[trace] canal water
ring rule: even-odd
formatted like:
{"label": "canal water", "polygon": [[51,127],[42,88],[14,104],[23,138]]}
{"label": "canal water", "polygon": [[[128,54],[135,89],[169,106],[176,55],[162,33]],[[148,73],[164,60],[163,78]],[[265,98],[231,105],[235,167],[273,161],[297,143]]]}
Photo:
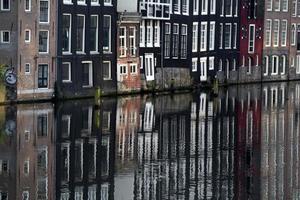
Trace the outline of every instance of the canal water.
{"label": "canal water", "polygon": [[55,104],[51,103],[14,105],[0,108],[0,200],[21,199],[77,200],[88,199],[113,200],[188,199],[300,199],[300,83],[291,82],[274,84],[236,86],[220,89],[216,95],[210,91],[200,91],[192,93],[157,96],[141,96],[110,98],[101,98],[101,106],[95,106],[92,100],[68,101]]}

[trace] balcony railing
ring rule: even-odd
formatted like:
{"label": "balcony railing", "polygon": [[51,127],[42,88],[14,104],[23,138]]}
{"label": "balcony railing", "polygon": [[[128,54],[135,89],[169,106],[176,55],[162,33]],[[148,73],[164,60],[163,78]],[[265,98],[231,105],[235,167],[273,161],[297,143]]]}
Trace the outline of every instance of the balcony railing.
{"label": "balcony railing", "polygon": [[149,1],[141,0],[140,3],[140,11],[142,14],[142,18],[147,19],[167,20],[171,19],[170,18],[170,13],[171,5],[170,0],[154,0],[157,2],[153,2],[153,0],[147,0]]}

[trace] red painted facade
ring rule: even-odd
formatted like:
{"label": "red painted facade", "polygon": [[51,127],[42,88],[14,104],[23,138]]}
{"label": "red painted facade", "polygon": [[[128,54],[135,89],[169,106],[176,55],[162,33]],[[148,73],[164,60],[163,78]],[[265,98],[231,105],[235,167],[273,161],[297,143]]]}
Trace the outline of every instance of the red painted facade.
{"label": "red painted facade", "polygon": [[[263,9],[261,9],[264,3],[264,0],[241,0],[240,18],[241,22],[240,29],[240,62],[241,66],[249,66],[249,57],[251,60],[251,66],[257,66],[262,67],[263,49],[263,34],[264,14]],[[254,47],[253,52],[249,51],[250,37],[250,26],[255,25],[254,33],[255,31],[254,42]],[[256,77],[259,78],[261,77]]]}

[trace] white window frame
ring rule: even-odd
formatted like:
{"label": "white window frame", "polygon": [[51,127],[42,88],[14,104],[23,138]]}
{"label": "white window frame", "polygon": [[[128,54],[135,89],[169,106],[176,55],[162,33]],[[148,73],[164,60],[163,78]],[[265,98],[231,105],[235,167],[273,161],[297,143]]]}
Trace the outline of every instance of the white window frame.
{"label": "white window frame", "polygon": [[71,45],[72,41],[71,43],[72,39],[72,15],[67,13],[63,13],[63,15],[67,15],[70,16],[70,20],[69,31],[69,39],[68,37],[69,41],[69,50],[67,51],[62,51],[62,54],[70,54],[71,52],[72,43]]}
{"label": "white window frame", "polygon": [[25,12],[31,12],[31,8],[32,4],[31,0],[28,0],[29,8],[27,10],[26,6],[26,2],[27,0],[24,0],[24,8]]}
{"label": "white window frame", "polygon": [[192,42],[192,52],[197,52],[198,50],[198,33],[199,29],[198,26],[198,22],[193,22],[193,27]]}
{"label": "white window frame", "polygon": [[[274,27],[272,28],[274,28],[273,33],[274,36],[273,41],[273,47],[278,47],[279,45],[280,30],[280,20],[278,19],[276,19],[274,20],[274,25],[275,23],[275,22],[278,23],[278,28],[279,29],[275,30],[275,25],[272,26]],[[276,30],[276,35],[275,33]]]}
{"label": "white window frame", "polygon": [[282,72],[279,74],[284,75],[285,75],[286,71],[287,57],[286,55],[282,55],[281,57],[282,63]]}
{"label": "white window frame", "polygon": [[211,21],[213,22],[210,22],[210,27],[209,42],[209,50],[214,50],[215,48],[215,23],[216,25],[215,21]]}
{"label": "white window frame", "polygon": [[[25,29],[24,32],[24,40],[26,44],[27,42],[27,44],[31,42],[31,30],[29,29]],[[28,37],[30,38],[26,39],[26,34],[28,31]]]}
{"label": "white window frame", "polygon": [[99,6],[100,4],[99,5],[99,0],[96,0],[96,2],[92,2],[92,0],[91,1],[91,6]]}
{"label": "white window frame", "polygon": [[196,72],[198,67],[198,58],[196,57],[194,58],[192,58],[192,72]]}
{"label": "white window frame", "polygon": [[149,47],[153,47],[153,22],[154,21],[150,20],[148,22],[147,20],[146,27],[146,36],[147,34],[146,41],[146,46]]}
{"label": "white window frame", "polygon": [[112,6],[112,0],[104,0],[104,6]]}
{"label": "white window frame", "polygon": [[[267,19],[266,21],[265,36],[265,46],[267,47],[271,47],[272,41],[272,24],[273,26],[272,21],[271,19]],[[268,30],[267,27],[268,29],[267,24],[270,24],[270,26]]]}
{"label": "white window frame", "polygon": [[83,17],[83,34],[82,38],[83,36],[82,41],[82,51],[77,51],[77,46],[76,49],[76,53],[79,54],[84,54],[85,52],[85,38],[86,24],[86,20],[85,15],[81,14],[77,14],[76,17],[81,16]]}
{"label": "white window frame", "polygon": [[103,78],[103,80],[112,80],[112,74],[111,65],[111,61],[103,61],[103,63],[108,63],[109,65],[109,77],[107,78]]}
{"label": "white window frame", "polygon": [[210,0],[210,14],[214,14],[212,15],[216,14],[216,0]]}
{"label": "white window frame", "polygon": [[85,64],[89,64],[89,85],[82,85],[83,88],[89,88],[93,87],[93,62],[91,61],[83,61],[80,63]]}
{"label": "white window frame", "polygon": [[39,52],[39,54],[48,54],[49,52],[49,30],[45,30],[43,29],[38,31],[40,32],[38,33],[43,32],[47,32],[47,51],[45,52]]}
{"label": "white window frame", "polygon": [[41,1],[44,1],[48,2],[48,17],[47,22],[41,22],[40,15],[39,18],[39,23],[42,24],[49,24],[50,22],[50,1],[48,0],[39,0],[39,13],[40,11],[40,5]]}
{"label": "white window frame", "polygon": [[[229,41],[229,47],[226,47],[224,42],[224,48],[227,49],[231,49],[232,47],[232,24],[230,23],[225,23],[225,26],[228,26],[229,24],[230,28]],[[224,26],[223,29],[223,33],[225,29],[225,28]],[[225,40],[225,37],[224,38]]]}
{"label": "white window frame", "polygon": [[[120,55],[119,53],[120,57],[126,57],[127,51],[126,36],[126,32],[127,30],[125,26],[120,26],[119,31],[120,29],[119,36],[119,47],[120,49],[119,48]],[[121,30],[124,29],[124,35],[121,35]],[[123,40],[124,42],[124,46],[121,46],[121,41]]]}
{"label": "white window frame", "polygon": [[199,13],[199,0],[193,0],[193,15],[198,15]]}
{"label": "white window frame", "polygon": [[201,15],[207,15],[208,13],[208,0],[202,0],[201,5]]}
{"label": "white window frame", "polygon": [[158,20],[154,22],[155,26],[154,24],[154,46],[156,47],[160,47],[160,20],[159,22]]}
{"label": "white window frame", "polygon": [[[96,50],[94,51],[90,51],[91,54],[98,54],[99,52],[99,46],[98,48],[99,44],[98,46],[99,42],[99,16],[97,15],[92,15],[89,17],[96,17],[97,18],[97,22],[96,35]],[[84,30],[85,32],[85,29]]]}
{"label": "white window frame", "polygon": [[[137,53],[136,37],[136,28],[135,26],[131,26],[130,28],[129,26],[129,55],[133,57],[136,57]],[[133,31],[133,35],[130,34],[131,28]],[[133,41],[133,44],[131,44],[131,41]],[[133,49],[133,54],[132,52]]]}
{"label": "white window frame", "polygon": [[[25,63],[25,67],[24,72],[25,70],[25,75],[29,75],[31,70],[30,67],[31,69],[31,64],[29,63]],[[27,69],[27,65],[28,67],[28,72]]]}
{"label": "white window frame", "polygon": [[[287,20],[282,20],[281,25],[281,45],[282,47],[286,47],[287,43],[287,29],[288,25],[287,22],[288,24]],[[283,25],[283,24],[285,24],[284,28]]]}
{"label": "white window frame", "polygon": [[207,50],[207,22],[201,22],[200,39],[200,51],[202,52]]}
{"label": "white window frame", "polygon": [[296,58],[296,74],[300,74],[300,55],[297,55]]}
{"label": "white window frame", "polygon": [[140,44],[140,47],[145,47],[145,20],[142,20],[140,24],[140,42],[139,40]]}
{"label": "white window frame", "polygon": [[[11,40],[11,32],[8,30],[2,30],[4,31],[0,31],[0,40],[2,44],[10,44]],[[4,41],[4,33],[8,33],[9,39],[9,41]]]}
{"label": "white window frame", "polygon": [[62,79],[63,84],[64,83],[68,83],[72,82],[71,73],[72,75],[71,70],[72,70],[71,66],[71,62],[63,62],[62,65],[66,65],[64,64],[68,65],[69,70],[69,74],[68,75],[69,79],[68,80],[64,80]]}
{"label": "white window frame", "polygon": [[267,76],[268,75],[269,65],[269,56],[266,56],[264,57],[265,61],[264,66],[265,64],[265,69],[263,73],[264,76]]}
{"label": "white window frame", "polygon": [[[272,66],[271,75],[277,75],[278,74],[279,62],[279,56],[275,55],[273,55],[272,58]],[[275,63],[274,64],[274,59],[277,58],[277,62]],[[274,72],[274,68],[275,66],[275,70]]]}
{"label": "white window frame", "polygon": [[72,3],[73,5],[72,0],[63,0],[63,4],[72,5]]}
{"label": "white window frame", "polygon": [[249,26],[249,30],[248,45],[248,53],[254,53],[255,51],[255,32],[256,34],[255,28],[255,24],[250,24]]}
{"label": "white window frame", "polygon": [[[145,71],[146,79],[147,81],[151,81],[154,80],[155,74],[154,58],[154,54],[152,53],[146,53],[145,56]],[[152,65],[152,74],[147,72],[149,72],[149,69]],[[148,65],[151,63],[151,66]]]}
{"label": "white window frame", "polygon": [[216,57],[209,57],[209,70],[214,70],[215,58]]}
{"label": "white window frame", "polygon": [[[138,70],[137,72],[138,68],[136,63],[132,63],[128,66],[130,67],[129,71],[130,69],[130,74],[133,75],[137,75],[138,74]],[[132,72],[132,68],[134,67],[135,68],[135,72]]]}
{"label": "white window frame", "polygon": [[291,46],[295,46],[296,45],[296,41],[297,33],[296,35],[297,31],[297,27],[295,23],[293,23],[291,27]]}
{"label": "white window frame", "polygon": [[86,6],[87,4],[86,5],[86,0],[77,0],[77,5],[81,5]]}
{"label": "white window frame", "polygon": [[143,58],[145,57],[141,56],[140,57],[140,69],[143,69],[143,64],[144,66]]}
{"label": "white window frame", "polygon": [[0,0],[1,2],[0,8],[1,8],[0,10],[3,11],[10,11],[11,9],[11,0],[8,0],[8,1],[9,5],[8,3],[9,7],[10,8],[6,9],[2,8],[5,6],[2,4],[4,4],[3,0]]}
{"label": "white window frame", "polygon": [[108,47],[105,47],[105,49],[103,45],[103,52],[106,54],[111,53],[111,48],[112,34],[112,16],[110,15],[104,15],[103,18],[106,17],[107,17],[111,20],[108,21],[110,21],[109,36],[109,43]]}

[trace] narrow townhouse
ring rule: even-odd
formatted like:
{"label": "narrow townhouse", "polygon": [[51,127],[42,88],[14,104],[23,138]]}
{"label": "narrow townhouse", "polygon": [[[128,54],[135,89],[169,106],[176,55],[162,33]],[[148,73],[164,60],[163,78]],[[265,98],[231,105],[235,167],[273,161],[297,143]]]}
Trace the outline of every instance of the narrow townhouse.
{"label": "narrow townhouse", "polygon": [[291,18],[289,2],[288,0],[266,0],[264,8],[264,36],[263,55],[263,59],[264,67],[263,72],[262,81],[273,81],[288,80],[289,65],[289,61],[290,41],[289,32],[290,28]]}
{"label": "narrow townhouse", "polygon": [[57,39],[56,30],[56,1],[46,0],[40,0],[36,1],[28,0],[19,1],[18,8],[18,24],[19,28],[18,39],[19,37],[18,46],[18,55],[16,59],[18,60],[18,76],[17,85],[18,99],[51,99],[54,94],[54,85],[56,77],[56,43]]}
{"label": "narrow townhouse", "polygon": [[290,22],[288,28],[288,33],[286,33],[290,35],[290,40],[287,41],[289,45],[289,57],[288,59],[289,63],[288,65],[289,67],[287,71],[289,80],[296,80],[300,79],[300,52],[299,54],[300,48],[300,2],[296,0],[290,0],[289,3]]}
{"label": "narrow townhouse", "polygon": [[239,41],[240,11],[240,0],[220,0],[216,5],[216,29],[217,35],[216,41],[218,50],[217,51],[217,55],[215,59],[216,65],[217,66],[216,73],[217,78],[220,83],[236,83],[238,79],[238,71],[237,67],[239,66],[239,54],[240,46]]}
{"label": "narrow townhouse", "polygon": [[58,2],[58,44],[57,53],[58,57],[57,61],[58,65],[57,80],[57,96],[60,98],[87,96],[93,96],[97,90],[103,93],[115,93],[117,88],[116,83],[116,44],[117,0],[64,0]]}
{"label": "narrow townhouse", "polygon": [[141,87],[140,69],[139,46],[140,22],[141,18],[140,14],[137,9],[137,0],[132,0],[129,4],[127,1],[119,0],[118,5],[118,20],[117,22],[118,26],[116,44],[117,42],[117,87],[118,93],[127,92],[139,91]]}
{"label": "narrow townhouse", "polygon": [[239,83],[248,82],[256,82],[261,81],[262,76],[263,60],[263,40],[264,34],[263,30],[264,20],[264,13],[263,9],[264,4],[264,0],[241,0],[240,19],[240,33],[239,37],[240,47],[240,66],[238,72]]}

